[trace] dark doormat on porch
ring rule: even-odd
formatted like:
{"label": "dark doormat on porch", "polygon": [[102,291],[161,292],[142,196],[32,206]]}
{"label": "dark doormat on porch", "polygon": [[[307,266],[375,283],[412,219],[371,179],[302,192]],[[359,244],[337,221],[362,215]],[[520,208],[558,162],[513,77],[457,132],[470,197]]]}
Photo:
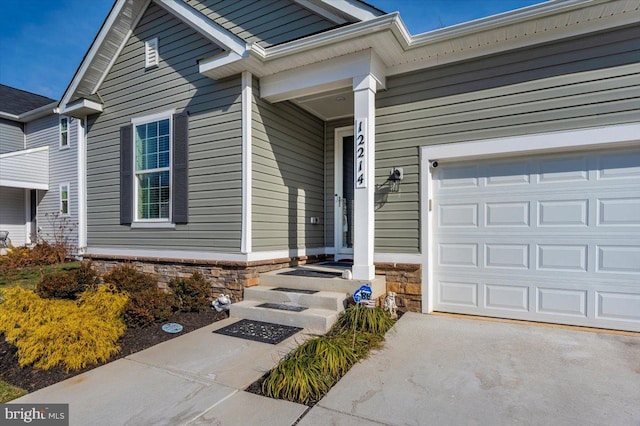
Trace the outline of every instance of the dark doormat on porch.
{"label": "dark doormat on porch", "polygon": [[307,277],[320,278],[332,278],[339,277],[343,274],[341,272],[337,272],[321,271],[302,269],[297,269],[293,270],[279,273],[278,275],[286,275]]}
{"label": "dark doormat on porch", "polygon": [[257,321],[245,319],[239,321],[223,328],[213,331],[215,333],[231,336],[264,343],[277,344],[291,336],[302,330],[302,328],[288,326]]}
{"label": "dark doormat on porch", "polygon": [[274,303],[263,303],[259,305],[256,307],[272,309],[289,311],[296,312],[301,312],[308,309],[307,307],[303,306],[286,304]]}

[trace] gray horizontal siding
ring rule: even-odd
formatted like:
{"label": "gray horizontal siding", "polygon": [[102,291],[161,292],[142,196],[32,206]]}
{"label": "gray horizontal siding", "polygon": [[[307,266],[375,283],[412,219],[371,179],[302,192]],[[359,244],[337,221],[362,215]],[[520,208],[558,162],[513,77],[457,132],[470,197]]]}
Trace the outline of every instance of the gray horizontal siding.
{"label": "gray horizontal siding", "polygon": [[[48,240],[53,240],[60,235],[61,227],[65,227],[69,242],[73,246],[77,246],[78,224],[78,187],[77,175],[78,119],[69,118],[68,131],[68,148],[60,149],[59,144],[59,115],[50,115],[26,124],[25,128],[27,148],[49,146],[49,191],[39,191],[40,199],[37,209],[37,219],[40,230],[40,236]],[[64,218],[55,216],[60,212],[60,185],[69,183],[69,216]]]}
{"label": "gray horizontal siding", "polygon": [[0,118],[0,154],[16,151],[24,149],[24,140],[23,125],[20,123]]}
{"label": "gray horizontal siding", "polygon": [[[220,49],[153,3],[143,16],[99,90],[105,104],[105,112],[91,117],[88,147],[87,181],[88,213],[88,246],[94,247],[128,248],[222,252],[239,252],[241,233],[241,87],[240,77],[214,81],[198,73],[198,60],[219,53]],[[138,229],[119,225],[120,188],[119,127],[131,123],[131,119],[170,109],[189,112],[189,212],[188,223],[171,229]],[[158,36],[160,64],[155,69],[144,70],[144,41]]]}
{"label": "gray horizontal siding", "polygon": [[377,94],[376,131],[376,181],[381,184],[392,166],[403,167],[405,176],[398,193],[390,193],[386,202],[376,210],[376,251],[419,253],[419,219],[414,213],[419,211],[419,146],[557,131],[638,121],[640,110],[640,27],[634,26],[607,33],[561,41],[552,44],[423,71],[387,78],[387,90]]}
{"label": "gray horizontal siding", "polygon": [[21,188],[0,187],[0,200],[3,200],[0,204],[0,230],[9,232],[8,236],[14,246],[20,246],[25,244],[26,232],[25,221],[26,217],[25,210],[25,190]]}
{"label": "gray horizontal siding", "polygon": [[335,27],[335,24],[291,1],[283,0],[263,0],[259,1],[247,0],[186,0],[187,3],[207,16],[221,26],[249,43],[256,43],[262,46],[267,47],[299,38]]}
{"label": "gray horizontal siding", "polygon": [[[254,251],[299,249],[325,246],[324,231],[324,127],[323,122],[290,103],[271,104],[259,98],[259,87],[254,79],[254,93],[252,131],[252,243]],[[320,224],[310,224],[310,217],[319,217]]]}

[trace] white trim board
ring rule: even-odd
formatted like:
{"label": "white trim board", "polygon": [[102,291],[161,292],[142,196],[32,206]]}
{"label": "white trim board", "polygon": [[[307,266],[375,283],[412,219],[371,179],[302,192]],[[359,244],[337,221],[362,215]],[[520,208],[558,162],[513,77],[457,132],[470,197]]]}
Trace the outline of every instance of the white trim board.
{"label": "white trim board", "polygon": [[253,99],[252,86],[252,74],[245,70],[242,74],[242,92],[241,96],[242,102],[242,199],[242,219],[241,242],[241,253],[250,253],[252,250],[252,120],[252,103]]}
{"label": "white trim board", "polygon": [[432,215],[429,209],[429,201],[433,193],[431,174],[429,170],[433,161],[458,161],[507,156],[590,150],[638,145],[640,141],[640,123],[627,124],[589,128],[483,140],[427,146],[420,147],[420,195],[421,247],[423,267],[422,278],[422,312],[428,313],[433,311],[433,269],[432,236],[431,229],[433,229]]}

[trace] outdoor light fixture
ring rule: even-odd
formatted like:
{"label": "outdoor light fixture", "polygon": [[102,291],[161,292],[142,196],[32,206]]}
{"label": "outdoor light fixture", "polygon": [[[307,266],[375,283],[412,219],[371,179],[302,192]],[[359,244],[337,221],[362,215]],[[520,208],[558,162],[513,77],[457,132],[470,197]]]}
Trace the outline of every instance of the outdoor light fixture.
{"label": "outdoor light fixture", "polygon": [[403,169],[401,168],[395,168],[395,167],[391,169],[390,174],[387,180],[388,180],[390,187],[391,192],[398,192],[399,190],[400,183],[403,179]]}

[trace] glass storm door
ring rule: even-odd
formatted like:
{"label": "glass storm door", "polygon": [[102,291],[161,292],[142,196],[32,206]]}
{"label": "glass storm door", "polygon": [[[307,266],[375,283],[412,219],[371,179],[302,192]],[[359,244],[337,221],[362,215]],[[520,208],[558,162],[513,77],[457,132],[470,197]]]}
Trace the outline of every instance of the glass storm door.
{"label": "glass storm door", "polygon": [[336,260],[347,258],[352,258],[353,250],[353,232],[354,170],[354,138],[352,129],[346,129],[336,132],[335,155],[335,217],[334,221],[335,227],[335,237]]}

